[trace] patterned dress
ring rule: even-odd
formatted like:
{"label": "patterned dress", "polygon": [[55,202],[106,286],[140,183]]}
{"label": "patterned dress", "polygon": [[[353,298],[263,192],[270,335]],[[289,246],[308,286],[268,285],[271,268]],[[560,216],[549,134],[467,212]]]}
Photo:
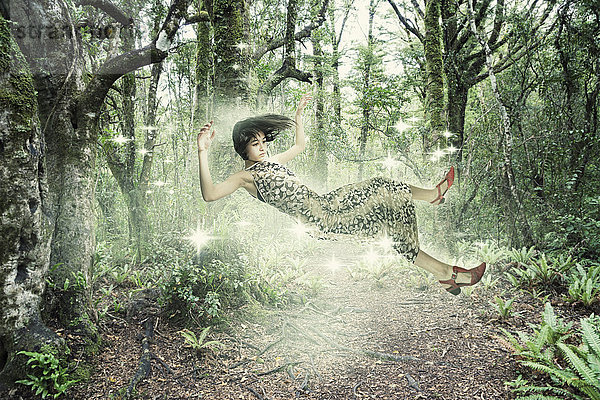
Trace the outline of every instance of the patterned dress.
{"label": "patterned dress", "polygon": [[419,250],[418,234],[415,210],[409,185],[379,176],[358,183],[345,185],[321,196],[307,187],[286,167],[276,162],[262,161],[254,164],[246,169],[252,174],[257,190],[258,199],[273,206],[292,217],[317,228],[324,234],[347,234],[368,237],[389,236],[393,241],[393,248],[413,263]]}

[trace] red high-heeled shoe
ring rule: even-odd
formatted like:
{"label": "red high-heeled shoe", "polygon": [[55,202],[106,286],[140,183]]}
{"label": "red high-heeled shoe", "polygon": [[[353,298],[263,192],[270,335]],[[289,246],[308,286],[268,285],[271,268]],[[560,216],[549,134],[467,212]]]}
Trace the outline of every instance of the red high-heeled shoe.
{"label": "red high-heeled shoe", "polygon": [[[450,169],[443,180],[439,183],[438,183],[436,187],[438,191],[438,196],[432,201],[430,203],[438,205],[443,204],[445,200],[444,196],[448,190],[452,185],[454,181],[455,173],[454,168],[452,165]],[[441,190],[441,185],[445,182],[449,183],[447,187],[442,194]]]}
{"label": "red high-heeled shoe", "polygon": [[[469,269],[468,270],[457,266],[453,266],[453,273],[451,279],[445,280],[439,280],[440,283],[445,285],[447,284],[451,286],[445,289],[453,295],[457,295],[461,293],[461,287],[467,286],[471,286],[479,282],[485,272],[486,268],[486,263],[484,262],[475,268]],[[455,281],[459,273],[471,273],[471,283],[458,283]]]}

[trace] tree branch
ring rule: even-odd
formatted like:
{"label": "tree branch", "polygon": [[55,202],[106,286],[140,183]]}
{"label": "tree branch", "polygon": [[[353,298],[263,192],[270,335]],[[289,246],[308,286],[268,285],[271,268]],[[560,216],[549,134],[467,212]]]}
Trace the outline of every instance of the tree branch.
{"label": "tree branch", "polygon": [[80,0],[78,5],[84,6],[88,5],[94,7],[103,11],[124,26],[128,26],[133,24],[133,18],[128,16],[116,6],[108,0]]}
{"label": "tree branch", "polygon": [[[325,20],[327,8],[329,0],[324,0],[321,8],[315,19],[302,29],[294,34],[294,40],[297,41],[310,37],[312,31],[321,26]],[[266,53],[282,47],[286,42],[286,37],[276,39],[272,40],[266,45],[259,48],[253,53],[252,58],[255,61],[260,60]]]}
{"label": "tree branch", "polygon": [[397,16],[401,23],[406,29],[418,38],[420,42],[424,42],[424,37],[409,19],[405,18],[401,13],[397,6],[393,0],[388,0],[389,3],[392,7]]}
{"label": "tree branch", "polygon": [[79,111],[91,118],[96,118],[108,91],[114,82],[127,73],[134,71],[142,67],[162,61],[167,57],[173,40],[182,22],[186,15],[190,0],[175,0],[171,6],[163,24],[156,36],[150,44],[140,49],[136,49],[112,58],[106,61],[90,81],[79,99]]}

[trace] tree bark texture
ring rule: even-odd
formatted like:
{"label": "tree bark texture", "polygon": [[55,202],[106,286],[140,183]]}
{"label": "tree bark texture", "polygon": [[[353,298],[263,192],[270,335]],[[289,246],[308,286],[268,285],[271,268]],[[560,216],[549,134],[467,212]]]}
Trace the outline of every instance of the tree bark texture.
{"label": "tree bark texture", "polygon": [[[30,67],[38,95],[40,121],[47,148],[46,156],[48,187],[47,216],[52,237],[50,263],[54,267],[50,277],[56,290],[48,293],[47,311],[53,312],[65,326],[81,330],[94,341],[98,338],[95,327],[87,313],[88,289],[86,284],[94,252],[94,183],[93,178],[100,111],[108,91],[121,76],[143,66],[162,61],[167,55],[176,33],[187,12],[189,0],[174,0],[160,31],[148,46],[108,59],[84,87],[82,77],[84,69],[81,53],[81,38],[76,32],[64,0],[24,0],[11,3],[11,18],[16,39]],[[67,278],[71,282],[79,281],[82,285],[66,285]]]}
{"label": "tree bark texture", "polygon": [[214,33],[215,91],[215,101],[218,106],[229,104],[234,101],[238,104],[247,104],[250,98],[249,79],[250,66],[249,41],[248,5],[246,0],[236,0],[232,1],[220,0],[213,0],[207,3],[209,15],[210,15]]}
{"label": "tree bark texture", "polygon": [[440,25],[440,12],[441,0],[426,0],[424,24],[425,28],[424,44],[424,52],[426,63],[426,87],[425,112],[431,133],[426,150],[428,150],[440,140],[442,132],[446,129],[444,95],[444,86],[442,54],[442,31]]}
{"label": "tree bark texture", "polygon": [[323,61],[324,56],[321,41],[322,34],[320,30],[313,30],[311,37],[314,60],[314,73],[316,88],[316,93],[314,105],[315,109],[316,131],[315,139],[316,155],[315,160],[317,167],[315,171],[315,177],[326,189],[328,174],[328,165],[327,148],[328,136],[325,129],[325,106],[324,101],[325,91],[324,84]]}
{"label": "tree bark texture", "polygon": [[[361,160],[365,158],[366,146],[370,130],[371,116],[371,105],[367,98],[367,94],[370,89],[372,66],[373,60],[374,44],[373,29],[375,12],[379,0],[370,0],[369,9],[369,17],[368,28],[367,45],[364,65],[362,73],[363,98],[361,102],[362,104],[362,115],[361,130],[359,140],[359,157]],[[358,172],[358,179],[360,182],[363,178],[364,166],[362,161],[360,162]]]}
{"label": "tree bark texture", "polygon": [[[527,246],[531,246],[534,242],[532,231],[519,196],[517,189],[512,160],[513,156],[513,142],[511,122],[501,96],[493,68],[492,52],[486,38],[478,30],[475,22],[472,0],[468,0],[469,12],[469,20],[470,28],[476,38],[483,49],[485,56],[485,62],[491,85],[502,119],[502,131],[501,144],[503,152],[503,171],[506,178],[508,189],[508,195],[505,202],[507,206],[513,203],[515,213],[520,214],[522,226],[522,236],[525,240],[525,243],[513,243],[513,247]],[[518,235],[510,235],[510,237],[515,237]],[[509,222],[514,218],[508,218]]]}
{"label": "tree bark texture", "polygon": [[[213,59],[212,55],[213,51],[211,37],[211,26],[209,22],[202,22],[197,25],[197,41],[196,56],[195,79],[195,95],[194,124],[197,128],[204,124],[210,118],[212,89],[214,76],[213,71]],[[199,4],[204,2],[199,0]]]}
{"label": "tree bark texture", "polygon": [[47,199],[47,185],[44,162],[44,144],[39,121],[34,83],[27,63],[11,34],[9,24],[4,18],[0,17],[0,218],[0,288],[0,386],[10,384],[15,378],[24,376],[25,360],[17,356],[18,351],[37,351],[43,344],[60,345],[60,339],[40,321],[39,308],[49,263],[50,247],[49,228],[43,215]]}

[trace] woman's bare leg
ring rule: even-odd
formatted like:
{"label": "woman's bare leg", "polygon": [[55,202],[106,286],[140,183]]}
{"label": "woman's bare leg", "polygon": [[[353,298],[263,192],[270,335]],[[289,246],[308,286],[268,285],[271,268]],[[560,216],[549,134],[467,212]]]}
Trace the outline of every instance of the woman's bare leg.
{"label": "woman's bare leg", "polygon": [[[430,202],[434,201],[438,196],[438,192],[437,188],[427,189],[422,188],[415,186],[409,185],[412,195],[412,200],[420,200]],[[440,189],[442,193],[446,190],[448,186],[447,182],[443,182],[440,186]]]}
{"label": "woman's bare leg", "polygon": [[[414,262],[414,264],[433,274],[438,280],[446,280],[451,278],[453,273],[452,266],[449,264],[444,263],[438,260],[421,250],[419,252]],[[455,281],[458,283],[471,283],[471,277],[470,273],[459,273],[457,278]]]}

